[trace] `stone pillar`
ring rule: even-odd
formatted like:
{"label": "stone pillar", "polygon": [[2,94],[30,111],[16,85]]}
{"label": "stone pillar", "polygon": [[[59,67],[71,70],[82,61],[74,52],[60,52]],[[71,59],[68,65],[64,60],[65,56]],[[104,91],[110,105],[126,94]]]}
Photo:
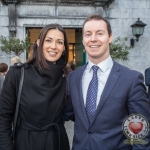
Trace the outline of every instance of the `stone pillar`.
{"label": "stone pillar", "polygon": [[8,9],[9,19],[9,33],[11,37],[15,37],[16,35],[16,6],[17,0],[5,0],[8,5]]}
{"label": "stone pillar", "polygon": [[8,8],[9,18],[9,29],[10,35],[11,37],[15,37],[16,35],[16,11],[15,4],[8,4]]}

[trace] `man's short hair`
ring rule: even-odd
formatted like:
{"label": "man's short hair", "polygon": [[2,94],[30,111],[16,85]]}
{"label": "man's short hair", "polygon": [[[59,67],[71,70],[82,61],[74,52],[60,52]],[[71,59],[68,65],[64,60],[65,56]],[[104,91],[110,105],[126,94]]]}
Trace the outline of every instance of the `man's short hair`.
{"label": "man's short hair", "polygon": [[108,20],[107,20],[99,14],[94,14],[92,15],[87,17],[84,22],[83,25],[83,29],[84,31],[84,26],[86,22],[93,20],[102,20],[106,22],[108,33],[109,37],[112,33],[111,26]]}

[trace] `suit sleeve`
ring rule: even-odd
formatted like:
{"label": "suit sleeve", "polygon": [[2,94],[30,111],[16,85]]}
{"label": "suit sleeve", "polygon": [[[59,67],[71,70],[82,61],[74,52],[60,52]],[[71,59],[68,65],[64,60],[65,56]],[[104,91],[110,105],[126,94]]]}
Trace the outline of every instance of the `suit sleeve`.
{"label": "suit sleeve", "polygon": [[15,110],[16,102],[16,89],[15,78],[13,66],[12,68],[11,66],[5,77],[5,79],[1,93],[0,104],[0,150],[14,150],[13,146],[12,137],[12,123]]}
{"label": "suit sleeve", "polygon": [[[140,73],[138,73],[135,77],[132,83],[131,91],[130,92],[128,102],[128,108],[129,114],[138,114],[142,115],[146,118],[149,123],[150,123],[150,106],[149,102],[147,98],[146,90],[145,86],[143,82],[144,82],[144,78],[142,74]],[[146,144],[133,144],[133,149],[131,150],[150,150],[150,131],[149,131],[145,138],[142,140],[145,140],[149,142]]]}
{"label": "suit sleeve", "polygon": [[70,81],[69,83],[70,78],[70,74],[69,73],[67,80],[67,104],[65,108],[64,115],[63,114],[64,121],[69,121],[70,120],[75,121],[74,117],[74,113],[71,99],[70,90],[70,84],[69,86]]}
{"label": "suit sleeve", "polygon": [[145,82],[146,86],[150,86],[150,68],[147,68],[145,71]]}

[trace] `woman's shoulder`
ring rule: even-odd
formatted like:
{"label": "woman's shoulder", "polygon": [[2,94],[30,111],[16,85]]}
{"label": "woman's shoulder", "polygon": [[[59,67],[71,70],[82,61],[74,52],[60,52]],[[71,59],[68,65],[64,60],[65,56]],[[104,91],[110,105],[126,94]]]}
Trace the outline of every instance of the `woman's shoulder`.
{"label": "woman's shoulder", "polygon": [[21,67],[24,67],[24,64],[22,63],[15,63],[14,65],[9,67],[9,69],[7,73],[11,73],[16,72],[14,73],[19,72],[20,72]]}
{"label": "woman's shoulder", "polygon": [[20,63],[16,63],[12,66],[9,67],[12,69],[16,69],[14,70],[21,69],[23,66],[23,68],[27,68],[31,67],[31,64],[26,63],[22,63],[18,62]]}
{"label": "woman's shoulder", "polygon": [[7,73],[12,74],[18,75],[18,73],[20,77],[21,68],[25,68],[24,69],[32,67],[30,66],[32,65],[25,63],[15,63],[14,65],[9,67],[9,69]]}

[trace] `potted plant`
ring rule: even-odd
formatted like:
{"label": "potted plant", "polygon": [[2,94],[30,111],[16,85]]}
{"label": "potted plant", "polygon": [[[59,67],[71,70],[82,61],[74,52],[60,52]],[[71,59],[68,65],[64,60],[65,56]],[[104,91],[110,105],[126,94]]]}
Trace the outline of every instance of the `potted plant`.
{"label": "potted plant", "polygon": [[20,56],[21,52],[22,53],[26,50],[28,50],[31,45],[29,42],[28,37],[25,38],[25,40],[21,40],[15,37],[11,37],[7,38],[3,36],[1,36],[0,39],[1,47],[0,45],[0,50],[8,55],[15,56]]}
{"label": "potted plant", "polygon": [[124,61],[129,59],[128,58],[129,51],[131,48],[131,47],[126,45],[126,41],[128,40],[127,37],[123,38],[118,37],[118,38],[115,39],[110,45],[110,54],[113,59],[117,59],[124,60]]}

